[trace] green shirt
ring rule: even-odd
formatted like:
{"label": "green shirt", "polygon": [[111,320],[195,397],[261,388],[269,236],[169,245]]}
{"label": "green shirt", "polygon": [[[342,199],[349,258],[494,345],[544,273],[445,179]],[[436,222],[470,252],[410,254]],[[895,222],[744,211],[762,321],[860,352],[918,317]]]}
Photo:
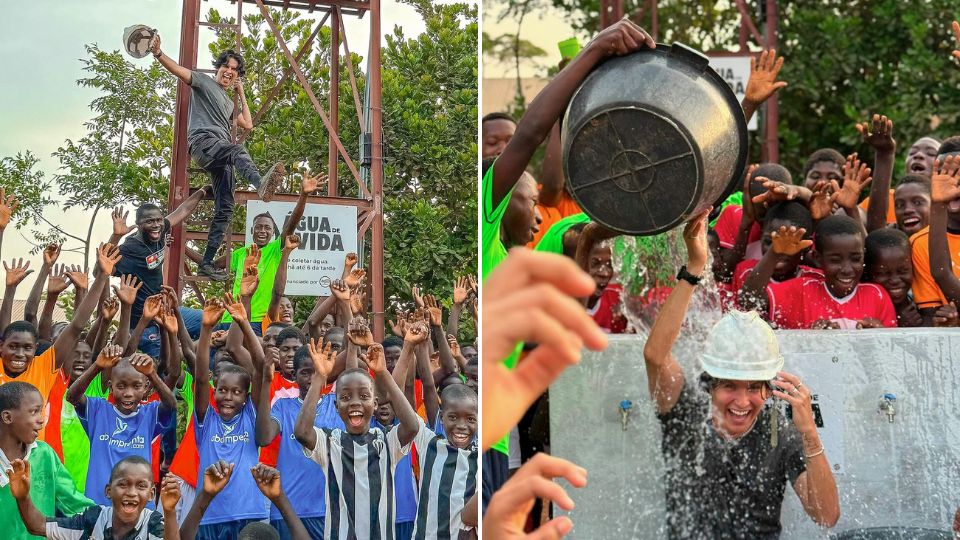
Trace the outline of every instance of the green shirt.
{"label": "green shirt", "polygon": [[[495,208],[493,204],[492,198],[494,163],[483,177],[481,192],[483,212],[483,217],[481,225],[482,239],[481,247],[482,251],[482,279],[485,280],[489,273],[507,257],[507,251],[502,241],[500,232],[501,222],[512,195],[512,189]],[[516,364],[522,349],[522,344],[518,344],[513,353],[502,362],[511,370]],[[509,434],[493,445],[491,448],[508,455],[509,451]]]}
{"label": "green shirt", "polygon": [[533,251],[553,253],[563,255],[563,236],[574,226],[581,223],[589,223],[591,220],[585,213],[578,213],[563,218],[556,222],[545,232],[540,241]]}
{"label": "green shirt", "polygon": [[[261,258],[258,265],[259,279],[259,285],[251,299],[251,322],[261,322],[269,309],[275,278],[280,264],[282,252],[281,238],[277,237],[260,249]],[[239,298],[243,269],[243,263],[246,256],[246,247],[232,251],[230,269],[235,275],[233,291],[235,297]],[[225,323],[232,322],[232,318],[226,312],[220,321]]]}
{"label": "green shirt", "polygon": [[[85,509],[95,504],[84,496],[82,490],[78,490],[72,478],[52,448],[44,442],[38,441],[36,447],[29,451],[27,458],[30,464],[30,476],[31,482],[30,497],[37,508],[45,517],[53,517],[58,514],[68,516],[80,513]],[[11,494],[9,484],[0,487],[0,530],[3,538],[14,540],[40,538],[29,534],[20,516],[16,501]]]}

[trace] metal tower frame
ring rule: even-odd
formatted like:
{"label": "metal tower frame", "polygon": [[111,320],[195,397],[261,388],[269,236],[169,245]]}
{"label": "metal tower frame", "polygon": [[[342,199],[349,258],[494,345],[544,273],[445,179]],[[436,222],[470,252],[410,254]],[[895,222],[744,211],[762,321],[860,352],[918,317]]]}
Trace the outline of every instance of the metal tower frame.
{"label": "metal tower frame", "polygon": [[[372,289],[374,338],[380,342],[384,336],[383,177],[380,0],[231,0],[237,7],[237,24],[200,22],[200,0],[183,0],[179,64],[189,69],[197,69],[199,30],[201,26],[233,29],[237,37],[237,50],[240,50],[244,4],[254,4],[265,19],[289,64],[284,73],[254,115],[255,125],[268,110],[282,85],[292,76],[296,77],[326,127],[329,145],[328,170],[328,197],[310,196],[309,203],[355,206],[358,210],[358,237],[363,238],[369,230],[371,237],[371,257],[368,280]],[[340,49],[342,43],[361,130],[371,141],[370,166],[360,166],[369,174],[370,186],[345,148],[337,131],[339,119]],[[187,145],[187,125],[191,88],[178,80],[175,112],[173,158],[168,208],[177,208],[190,194],[188,167],[190,160]],[[329,19],[331,28],[331,58],[329,108],[325,111],[299,65],[299,60],[310,50],[316,36]],[[370,33],[367,80],[368,104],[366,119],[359,95],[343,20],[344,14],[361,18],[369,12]],[[310,36],[295,53],[291,52],[267,6],[325,13]],[[187,240],[205,240],[206,232],[188,231],[183,223],[172,229],[173,238],[164,282],[179,292],[183,283],[189,283],[197,292],[196,282],[206,279],[191,275],[184,257]],[[338,197],[337,166],[342,159],[357,183],[362,198]],[[258,197],[256,192],[237,191],[234,198],[239,204]],[[244,235],[232,233],[225,238],[227,249],[234,242],[244,243]],[[273,200],[294,202],[298,195],[277,194]],[[249,133],[235,133],[241,143]]]}

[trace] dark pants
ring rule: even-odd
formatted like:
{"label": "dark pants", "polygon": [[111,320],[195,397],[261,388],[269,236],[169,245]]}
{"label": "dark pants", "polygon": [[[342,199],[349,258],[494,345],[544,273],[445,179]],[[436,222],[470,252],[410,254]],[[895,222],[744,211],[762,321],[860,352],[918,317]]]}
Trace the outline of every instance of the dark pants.
{"label": "dark pants", "polygon": [[413,535],[414,521],[410,521],[408,522],[401,522],[395,523],[395,540],[411,540]]}
{"label": "dark pants", "polygon": [[214,524],[200,525],[196,535],[196,540],[236,540],[239,536],[241,530],[250,523],[256,522],[262,520],[246,519]]}
{"label": "dark pants", "polygon": [[[302,523],[306,529],[309,536],[312,540],[323,540],[324,536],[324,529],[325,517],[315,517],[313,518],[301,518]],[[280,540],[294,540],[291,532],[285,521],[281,520],[271,520],[270,524],[278,531]]]}
{"label": "dark pants", "polygon": [[483,453],[482,482],[482,493],[483,511],[485,513],[491,497],[508,480],[509,470],[509,459],[507,455],[499,451],[491,449]]}
{"label": "dark pants", "polygon": [[203,262],[212,262],[222,242],[229,227],[234,207],[235,169],[241,178],[259,188],[261,176],[248,153],[244,147],[212,135],[207,136],[200,134],[190,139],[189,152],[191,156],[210,176],[214,192],[215,212],[210,226],[207,246],[203,258]]}

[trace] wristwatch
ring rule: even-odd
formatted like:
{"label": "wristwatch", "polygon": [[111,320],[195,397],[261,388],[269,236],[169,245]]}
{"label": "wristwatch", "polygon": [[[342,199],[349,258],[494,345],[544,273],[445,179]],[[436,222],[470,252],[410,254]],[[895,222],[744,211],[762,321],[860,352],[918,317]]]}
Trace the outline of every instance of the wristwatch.
{"label": "wristwatch", "polygon": [[700,282],[703,276],[695,276],[687,271],[686,265],[680,266],[680,268],[678,273],[676,277],[677,281],[682,280],[687,282],[693,286],[697,286]]}

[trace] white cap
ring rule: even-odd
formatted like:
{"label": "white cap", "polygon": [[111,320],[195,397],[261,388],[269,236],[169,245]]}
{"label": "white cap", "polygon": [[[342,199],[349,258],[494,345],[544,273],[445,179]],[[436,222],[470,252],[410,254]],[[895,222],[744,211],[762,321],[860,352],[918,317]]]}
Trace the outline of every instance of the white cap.
{"label": "white cap", "polygon": [[703,368],[711,376],[717,379],[759,381],[772,380],[782,368],[784,361],[780,354],[778,341],[771,327],[754,311],[747,312],[731,311],[726,314],[716,323],[707,336],[703,354]]}
{"label": "white cap", "polygon": [[156,30],[142,24],[127,27],[124,31],[123,36],[123,42],[124,50],[131,56],[135,58],[144,58],[149,52],[151,42],[156,34]]}

